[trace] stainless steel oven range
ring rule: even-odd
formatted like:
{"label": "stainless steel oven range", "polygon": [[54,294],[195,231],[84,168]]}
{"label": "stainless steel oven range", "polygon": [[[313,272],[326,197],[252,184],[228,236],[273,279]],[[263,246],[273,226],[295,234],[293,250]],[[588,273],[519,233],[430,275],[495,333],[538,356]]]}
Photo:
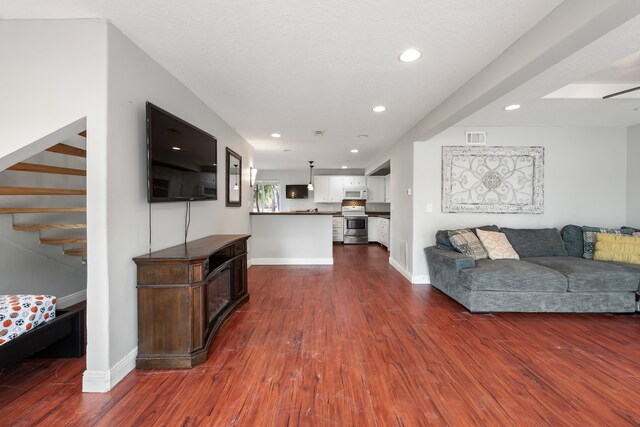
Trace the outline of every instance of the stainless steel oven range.
{"label": "stainless steel oven range", "polygon": [[342,213],[344,218],[343,225],[343,244],[368,244],[368,217],[365,212],[365,206],[346,206],[342,205]]}

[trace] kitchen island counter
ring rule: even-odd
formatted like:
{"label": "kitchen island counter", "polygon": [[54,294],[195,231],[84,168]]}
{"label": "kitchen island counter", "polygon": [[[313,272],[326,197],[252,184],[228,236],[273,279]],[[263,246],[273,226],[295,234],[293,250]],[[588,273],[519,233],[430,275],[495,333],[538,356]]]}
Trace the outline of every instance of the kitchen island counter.
{"label": "kitchen island counter", "polygon": [[251,247],[251,264],[256,265],[333,265],[333,244],[332,240],[333,218],[333,212],[280,212],[278,213],[251,213],[252,232]]}

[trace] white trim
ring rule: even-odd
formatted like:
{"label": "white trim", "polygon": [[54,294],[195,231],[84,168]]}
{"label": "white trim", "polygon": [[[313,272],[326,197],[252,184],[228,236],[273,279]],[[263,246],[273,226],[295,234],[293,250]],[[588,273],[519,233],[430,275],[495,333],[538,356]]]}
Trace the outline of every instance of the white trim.
{"label": "white trim", "polygon": [[135,363],[138,351],[137,345],[131,352],[126,355],[118,362],[112,367],[110,371],[111,373],[110,377],[111,377],[110,383],[111,389],[118,383],[130,372],[135,368]]}
{"label": "white trim", "polygon": [[430,284],[430,279],[429,275],[413,275],[405,268],[398,262],[394,258],[389,257],[389,264],[400,273],[411,283],[415,285],[423,285]]}
{"label": "white trim", "polygon": [[333,265],[333,257],[329,258],[254,258],[252,261],[252,265]]}
{"label": "white trim", "polygon": [[414,275],[413,278],[412,283],[415,285],[422,285],[431,284],[430,277],[429,275]]}
{"label": "white trim", "polygon": [[248,259],[247,264],[247,268],[250,268],[254,263],[253,264],[253,259],[251,258],[252,259]]}
{"label": "white trim", "polygon": [[57,298],[56,308],[66,308],[73,305],[87,300],[87,293],[86,289],[63,297]]}
{"label": "white trim", "polygon": [[86,370],[83,374],[83,378],[82,391],[90,393],[104,393],[110,391],[110,371],[92,371]]}
{"label": "white trim", "polygon": [[138,349],[136,346],[134,349],[114,365],[110,370],[104,371],[92,371],[86,370],[83,375],[83,384],[82,391],[92,393],[102,393],[110,391],[114,387],[130,372],[135,368],[135,360],[137,356]]}
{"label": "white trim", "polygon": [[405,277],[409,282],[412,282],[412,276],[410,272],[404,268],[401,264],[391,257],[389,257],[389,264]]}

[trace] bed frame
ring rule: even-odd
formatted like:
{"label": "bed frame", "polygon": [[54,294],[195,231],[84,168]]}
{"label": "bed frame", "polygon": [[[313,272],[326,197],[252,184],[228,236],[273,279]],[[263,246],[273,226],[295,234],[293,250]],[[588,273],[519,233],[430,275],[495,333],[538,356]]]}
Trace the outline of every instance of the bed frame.
{"label": "bed frame", "polygon": [[55,318],[12,340],[0,346],[0,370],[31,356],[35,356],[39,358],[79,358],[85,354],[85,312],[84,308],[69,310],[57,310]]}

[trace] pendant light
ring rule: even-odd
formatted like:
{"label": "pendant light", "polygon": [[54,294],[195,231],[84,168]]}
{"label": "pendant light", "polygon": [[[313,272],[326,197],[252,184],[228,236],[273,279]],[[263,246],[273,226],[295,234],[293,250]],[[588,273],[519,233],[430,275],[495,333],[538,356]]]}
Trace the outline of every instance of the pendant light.
{"label": "pendant light", "polygon": [[314,189],[314,187],[312,181],[312,172],[314,165],[313,166],[314,161],[309,161],[310,173],[310,177],[308,186],[308,190],[313,191]]}
{"label": "pendant light", "polygon": [[238,176],[239,175],[238,164],[234,164],[234,169],[235,169],[237,173],[235,174],[236,180],[236,182],[233,188],[234,190],[238,190],[239,189]]}

